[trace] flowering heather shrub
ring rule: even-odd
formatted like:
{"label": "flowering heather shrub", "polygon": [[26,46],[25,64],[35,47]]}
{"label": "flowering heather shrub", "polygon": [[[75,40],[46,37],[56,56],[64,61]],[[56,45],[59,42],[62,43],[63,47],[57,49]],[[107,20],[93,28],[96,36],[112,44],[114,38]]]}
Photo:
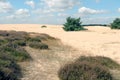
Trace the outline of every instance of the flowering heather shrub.
{"label": "flowering heather shrub", "polygon": [[115,68],[112,66],[118,67],[116,68],[120,67],[119,65],[110,59],[109,58],[97,56],[98,57],[87,57],[83,56],[79,58],[76,60],[76,61],[69,64],[67,64],[60,68],[59,72],[58,70],[58,75],[60,79],[61,80],[114,80],[109,70],[109,69],[113,68],[111,69]]}

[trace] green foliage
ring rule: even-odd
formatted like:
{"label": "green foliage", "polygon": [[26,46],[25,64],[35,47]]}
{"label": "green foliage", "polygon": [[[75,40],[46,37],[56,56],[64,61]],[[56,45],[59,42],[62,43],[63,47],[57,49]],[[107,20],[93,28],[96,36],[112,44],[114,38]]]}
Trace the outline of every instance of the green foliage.
{"label": "green foliage", "polygon": [[84,26],[81,26],[82,22],[81,23],[80,18],[76,18],[78,19],[69,17],[65,20],[67,21],[64,25],[63,29],[66,31],[73,31],[86,30],[82,27]]}
{"label": "green foliage", "polygon": [[111,22],[111,29],[120,29],[120,18],[116,18],[113,22],[112,24]]}
{"label": "green foliage", "polygon": [[114,80],[111,74],[110,73],[109,69],[117,67],[117,68],[120,67],[119,65],[110,59],[109,58],[97,56],[98,57],[87,57],[83,56],[81,57],[74,62],[69,64],[67,64],[60,68],[59,72],[58,70],[58,75],[60,79],[61,80]]}
{"label": "green foliage", "polygon": [[29,46],[36,49],[48,49],[48,45],[47,45],[43,43],[40,43],[32,42],[28,44],[30,45]]}

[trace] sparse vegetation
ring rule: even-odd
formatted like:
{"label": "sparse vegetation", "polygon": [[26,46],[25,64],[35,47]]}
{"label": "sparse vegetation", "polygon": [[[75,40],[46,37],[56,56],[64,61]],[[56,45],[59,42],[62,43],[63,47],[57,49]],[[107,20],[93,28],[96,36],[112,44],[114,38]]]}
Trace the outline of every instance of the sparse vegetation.
{"label": "sparse vegetation", "polygon": [[24,32],[8,31],[0,31],[0,80],[18,80],[18,77],[22,75],[21,73],[21,69],[19,65],[16,63],[26,61],[31,59],[30,55],[28,53],[24,48],[25,46],[32,45],[31,47],[39,49],[48,49],[48,45],[42,43],[40,38],[38,37],[39,38],[35,37],[31,37],[29,34],[29,33]]}
{"label": "sparse vegetation", "polygon": [[114,80],[114,79],[111,74],[109,70],[110,69],[116,68],[120,68],[120,65],[110,59],[111,58],[96,56],[98,57],[87,57],[83,56],[81,57],[74,62],[72,63],[64,65],[66,66],[61,67],[58,73],[60,80]]}
{"label": "sparse vegetation", "polygon": [[21,71],[19,65],[17,64],[16,63],[13,59],[12,61],[12,58],[9,54],[5,53],[1,53],[0,51],[0,80],[18,80],[18,75],[21,75]]}
{"label": "sparse vegetation", "polygon": [[44,25],[42,26],[40,27],[42,28],[46,28],[48,27]]}
{"label": "sparse vegetation", "polygon": [[32,42],[41,42],[41,39],[38,37],[35,37],[27,39],[27,41]]}
{"label": "sparse vegetation", "polygon": [[14,41],[13,43],[20,46],[26,46],[27,45],[25,41],[24,40],[20,40],[18,41]]}
{"label": "sparse vegetation", "polygon": [[113,80],[112,76],[107,68],[97,64],[92,63],[94,64],[92,64],[88,62],[85,61],[81,62],[77,62],[65,65],[64,67],[60,69],[59,74],[58,72],[60,80]]}
{"label": "sparse vegetation", "polygon": [[82,56],[75,61],[78,62],[86,61],[92,64],[97,63],[108,68],[113,69],[120,68],[120,65],[118,63],[107,57],[98,56],[94,57],[90,56],[88,57]]}
{"label": "sparse vegetation", "polygon": [[33,42],[29,43],[29,46],[36,49],[48,49],[48,45],[47,45],[43,43],[42,43]]}
{"label": "sparse vegetation", "polygon": [[112,24],[111,22],[111,29],[120,29],[120,18],[116,18],[113,22]]}
{"label": "sparse vegetation", "polygon": [[67,21],[64,25],[63,29],[66,31],[76,31],[85,30],[85,28],[83,28],[82,24],[81,26],[82,22],[81,23],[80,18],[73,18],[69,17],[65,20]]}

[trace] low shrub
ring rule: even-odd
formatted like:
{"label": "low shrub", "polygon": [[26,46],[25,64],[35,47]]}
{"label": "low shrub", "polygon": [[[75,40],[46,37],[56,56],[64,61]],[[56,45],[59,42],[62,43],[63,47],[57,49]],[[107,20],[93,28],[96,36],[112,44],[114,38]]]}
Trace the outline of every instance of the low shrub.
{"label": "low shrub", "polygon": [[38,36],[36,37],[42,40],[54,40],[55,38],[50,36],[47,34],[41,34]]}
{"label": "low shrub", "polygon": [[32,42],[41,42],[41,39],[38,37],[31,38],[31,37],[27,39],[27,41]]}
{"label": "low shrub", "polygon": [[13,43],[20,46],[26,46],[26,44],[27,46],[26,41],[22,40],[17,40],[19,41],[14,41]]}
{"label": "low shrub", "polygon": [[90,62],[92,64],[97,63],[103,66],[107,67],[111,69],[120,68],[120,65],[118,63],[107,57],[98,56],[94,57],[88,57],[82,56],[76,60],[76,62],[80,62],[85,61]]}
{"label": "low shrub", "polygon": [[29,43],[29,46],[33,48],[40,49],[48,49],[48,45],[47,45],[43,43],[40,43],[33,42]]}
{"label": "low shrub", "polygon": [[2,50],[5,52],[9,53],[14,60],[19,61],[24,61],[30,59],[30,56],[25,49],[19,47],[18,49],[18,47],[16,48],[11,47],[7,46],[3,46],[5,47],[2,47]]}
{"label": "low shrub", "polygon": [[44,25],[42,26],[40,27],[42,28],[46,28],[48,27]]}
{"label": "low shrub", "polygon": [[7,37],[5,36],[9,36],[9,33],[6,31],[0,31],[0,36]]}
{"label": "low shrub", "polygon": [[120,67],[120,65],[114,61],[109,58],[105,57],[98,56],[94,57],[88,56],[90,57],[82,56],[73,62],[69,64],[67,64],[60,68],[59,72],[58,70],[58,75],[60,79],[61,80],[115,80],[112,76],[109,70],[112,69],[117,69],[115,68],[119,69]]}
{"label": "low shrub", "polygon": [[93,64],[95,63],[92,64],[88,62],[84,61],[82,62],[75,62],[70,64],[66,64],[64,67],[60,68],[59,72],[58,73],[60,80],[113,80],[112,76],[107,68],[98,64]]}
{"label": "low shrub", "polygon": [[[15,71],[15,70],[10,69],[12,68],[6,68],[0,67],[0,80],[18,80],[17,74],[18,75]],[[15,69],[14,67],[13,69]]]}
{"label": "low shrub", "polygon": [[40,37],[36,36],[38,37],[31,37],[29,33],[24,32],[8,31],[0,31],[0,80],[18,80],[20,76],[21,77],[22,76],[21,71],[21,69],[17,63],[19,62],[28,61],[26,60],[31,60],[31,58],[27,51],[24,48],[24,46],[31,46],[32,48],[41,49],[48,49],[48,45],[45,44],[41,42],[41,38],[47,38],[47,37],[43,35],[42,37],[38,36]]}
{"label": "low shrub", "polygon": [[3,39],[0,39],[0,45],[2,45],[8,42],[6,41],[8,40]]}
{"label": "low shrub", "polygon": [[16,63],[12,57],[12,56],[7,53],[3,52],[0,52],[0,80],[18,80],[18,75],[21,75],[21,71],[19,65],[17,64]]}

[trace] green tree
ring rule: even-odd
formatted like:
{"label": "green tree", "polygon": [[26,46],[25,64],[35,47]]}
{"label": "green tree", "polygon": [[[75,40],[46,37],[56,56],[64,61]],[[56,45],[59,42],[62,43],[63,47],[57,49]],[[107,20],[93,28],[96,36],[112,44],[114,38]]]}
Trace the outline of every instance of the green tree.
{"label": "green tree", "polygon": [[67,19],[66,17],[66,23],[62,25],[64,25],[63,29],[66,31],[74,31],[85,30],[81,24],[83,23],[80,21],[80,18],[74,18],[68,17]]}
{"label": "green tree", "polygon": [[113,22],[112,24],[111,22],[111,29],[120,29],[120,18],[116,18]]}

